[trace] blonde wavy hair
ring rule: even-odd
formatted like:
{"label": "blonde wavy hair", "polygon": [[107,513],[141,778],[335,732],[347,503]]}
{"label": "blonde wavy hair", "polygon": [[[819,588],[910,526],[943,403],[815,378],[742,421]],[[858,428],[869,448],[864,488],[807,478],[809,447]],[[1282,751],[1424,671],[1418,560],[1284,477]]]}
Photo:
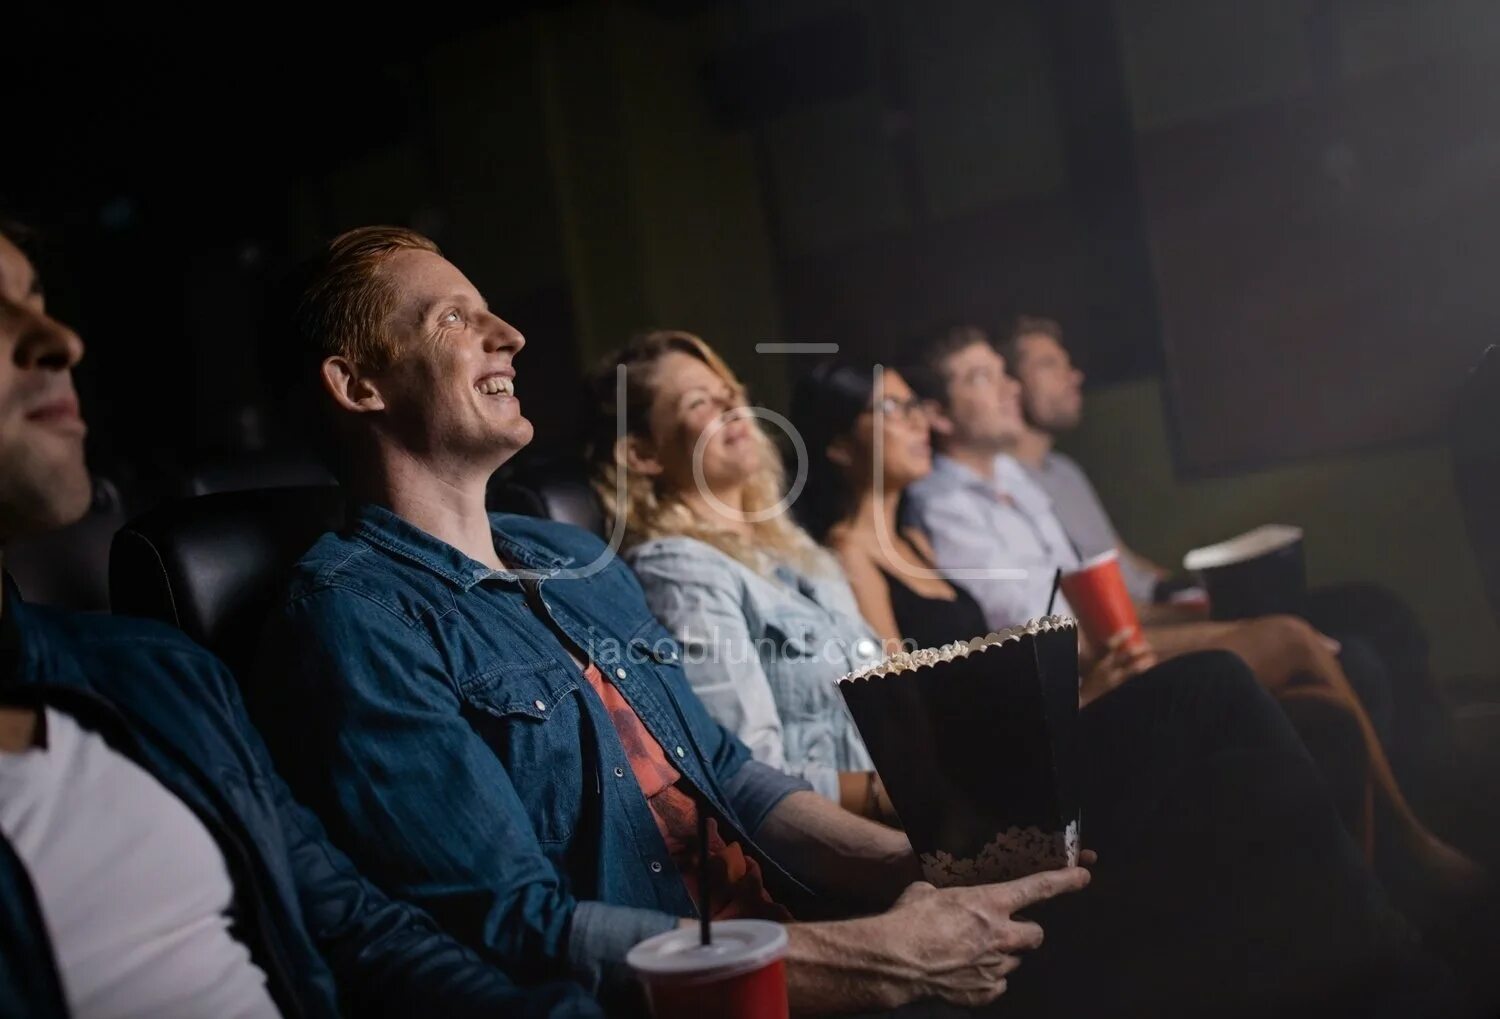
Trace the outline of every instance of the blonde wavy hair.
{"label": "blonde wavy hair", "polygon": [[[685,536],[700,540],[765,575],[780,561],[805,571],[826,572],[829,558],[786,511],[752,523],[750,539],[697,515],[657,478],[626,469],[626,435],[650,438],[650,413],[656,397],[659,361],[675,351],[699,359],[726,383],[741,406],[745,401],[745,387],[721,357],[700,336],[681,330],[655,330],[635,334],[621,350],[604,361],[592,381],[599,414],[590,451],[594,487],[602,500],[609,528],[623,520],[622,550],[662,536]],[[750,421],[761,452],[761,465],[744,488],[743,511],[753,518],[776,504],[785,491],[785,473],[780,453],[755,418]],[[618,434],[618,369],[624,367],[625,435]]]}

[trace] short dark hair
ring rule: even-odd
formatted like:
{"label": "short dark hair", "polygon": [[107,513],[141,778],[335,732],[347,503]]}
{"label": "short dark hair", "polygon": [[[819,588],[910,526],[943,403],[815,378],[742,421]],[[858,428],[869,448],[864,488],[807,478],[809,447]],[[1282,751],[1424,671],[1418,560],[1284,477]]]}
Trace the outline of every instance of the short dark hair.
{"label": "short dark hair", "polygon": [[1005,360],[1007,372],[1015,377],[1021,351],[1021,340],[1028,336],[1041,335],[1049,337],[1062,346],[1063,341],[1063,331],[1059,322],[1049,317],[1029,315],[1019,315],[1014,321],[997,348],[999,352]]}
{"label": "short dark hair", "polygon": [[943,372],[943,365],[953,355],[977,343],[992,344],[990,336],[983,328],[969,323],[946,327],[913,337],[901,346],[895,366],[912,389],[922,399],[933,400],[944,406],[948,403],[947,385]]}

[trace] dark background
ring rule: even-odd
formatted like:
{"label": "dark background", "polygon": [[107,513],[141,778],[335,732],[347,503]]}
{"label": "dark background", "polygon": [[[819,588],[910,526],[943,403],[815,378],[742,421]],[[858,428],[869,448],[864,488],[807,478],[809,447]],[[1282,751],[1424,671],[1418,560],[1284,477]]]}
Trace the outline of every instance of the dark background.
{"label": "dark background", "polygon": [[636,327],[659,324],[695,329],[721,349],[767,405],[781,407],[796,362],[754,355],[759,340],[831,341],[883,355],[911,332],[960,319],[995,325],[1020,311],[1058,316],[1090,377],[1089,422],[1073,442],[1132,544],[1172,564],[1186,547],[1273,518],[1307,527],[1314,580],[1369,576],[1413,593],[1454,676],[1490,670],[1500,651],[1460,535],[1440,430],[1463,367],[1495,332],[1487,282],[1500,245],[1499,10],[1480,0],[866,0],[577,1],[339,21],[267,16],[160,20],[140,15],[29,14],[8,25],[0,203],[43,229],[49,298],[90,344],[80,373],[95,468],[157,492],[199,463],[302,440],[280,413],[263,297],[288,264],[324,237],[365,222],[399,222],[430,233],[528,339],[518,388],[543,448],[572,449],[586,417],[576,380]]}

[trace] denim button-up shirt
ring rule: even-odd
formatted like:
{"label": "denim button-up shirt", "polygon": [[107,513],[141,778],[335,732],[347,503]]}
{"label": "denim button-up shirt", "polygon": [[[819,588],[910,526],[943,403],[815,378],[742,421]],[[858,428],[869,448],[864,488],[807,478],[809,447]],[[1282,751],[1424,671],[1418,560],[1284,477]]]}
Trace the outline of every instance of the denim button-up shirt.
{"label": "denim button-up shirt", "polygon": [[491,570],[383,508],[366,504],[345,532],[323,536],[297,565],[286,598],[269,623],[251,706],[291,784],[325,819],[335,840],[389,891],[426,907],[459,937],[528,979],[569,972],[592,989],[623,975],[619,963],[631,945],[696,913],[638,785],[613,724],[573,659],[590,658],[619,690],[683,775],[761,860],[770,882],[800,888],[752,843],[758,826],[782,798],[805,785],[752,761],[745,746],[711,719],[685,682],[677,644],[651,615],[635,576],[594,536],[571,526],[511,514],[491,517],[496,551],[516,572]]}
{"label": "denim button-up shirt", "polygon": [[651,608],[685,649],[687,677],[711,714],[748,744],[756,759],[805,779],[821,794],[837,802],[839,771],[874,771],[872,761],[837,688],[838,678],[883,658],[882,645],[860,614],[851,588],[830,556],[824,572],[800,572],[782,563],[767,577],[706,543],[676,535],[644,542],[626,553],[644,588]]}

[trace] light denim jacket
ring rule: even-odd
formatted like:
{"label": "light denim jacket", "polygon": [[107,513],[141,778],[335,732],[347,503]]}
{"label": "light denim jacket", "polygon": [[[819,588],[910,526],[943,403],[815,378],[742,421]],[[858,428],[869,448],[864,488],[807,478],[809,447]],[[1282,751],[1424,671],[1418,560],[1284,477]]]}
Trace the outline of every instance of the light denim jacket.
{"label": "light denim jacket", "polygon": [[841,676],[882,658],[881,644],[860,615],[851,589],[830,556],[826,576],[807,576],[785,565],[776,566],[774,580],[758,573],[732,557],[696,539],[674,536],[645,542],[625,554],[639,578],[652,611],[683,647],[683,664],[689,682],[712,716],[748,746],[755,759],[806,780],[821,794],[837,802],[839,771],[874,771],[873,763],[835,685]]}

